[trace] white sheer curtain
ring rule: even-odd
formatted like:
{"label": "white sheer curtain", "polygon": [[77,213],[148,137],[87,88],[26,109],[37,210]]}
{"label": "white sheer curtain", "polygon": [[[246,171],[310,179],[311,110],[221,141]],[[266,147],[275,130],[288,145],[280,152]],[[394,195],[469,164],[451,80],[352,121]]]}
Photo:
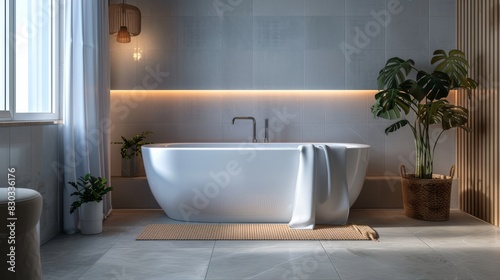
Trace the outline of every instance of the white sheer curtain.
{"label": "white sheer curtain", "polygon": [[[104,177],[110,179],[109,154],[109,130],[110,124],[109,111],[110,105],[108,27],[108,1],[98,0],[66,0],[64,4],[64,32],[62,37],[64,57],[62,69],[63,81],[62,89],[64,97],[63,116],[64,120],[63,133],[64,179],[65,184],[63,195],[64,231],[69,234],[78,232],[78,210],[71,214],[69,212],[70,206],[76,197],[69,196],[72,191],[67,183],[69,181],[77,181],[78,177],[90,173],[94,176]],[[104,198],[105,216],[111,212],[111,193]]]}

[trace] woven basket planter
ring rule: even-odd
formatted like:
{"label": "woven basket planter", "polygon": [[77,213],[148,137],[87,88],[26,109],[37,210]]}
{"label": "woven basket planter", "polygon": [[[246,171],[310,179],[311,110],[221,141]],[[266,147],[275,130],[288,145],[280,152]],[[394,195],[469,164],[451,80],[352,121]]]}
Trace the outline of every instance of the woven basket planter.
{"label": "woven basket planter", "polygon": [[415,178],[413,174],[407,174],[403,165],[401,171],[401,178],[404,212],[407,217],[420,220],[433,221],[444,221],[449,220],[451,191],[454,171],[454,165],[451,169],[450,176],[448,176],[433,174],[433,179],[425,179]]}

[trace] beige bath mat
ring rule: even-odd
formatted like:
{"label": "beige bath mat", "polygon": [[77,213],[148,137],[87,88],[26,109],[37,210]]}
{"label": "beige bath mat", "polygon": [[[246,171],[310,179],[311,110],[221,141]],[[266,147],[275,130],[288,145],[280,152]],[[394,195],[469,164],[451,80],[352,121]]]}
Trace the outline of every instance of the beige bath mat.
{"label": "beige bath mat", "polygon": [[353,224],[341,226],[321,225],[317,225],[314,230],[304,230],[290,229],[287,224],[152,224],[145,227],[141,233],[136,238],[136,240],[377,240],[378,236],[377,232],[369,226],[363,225],[353,225]]}

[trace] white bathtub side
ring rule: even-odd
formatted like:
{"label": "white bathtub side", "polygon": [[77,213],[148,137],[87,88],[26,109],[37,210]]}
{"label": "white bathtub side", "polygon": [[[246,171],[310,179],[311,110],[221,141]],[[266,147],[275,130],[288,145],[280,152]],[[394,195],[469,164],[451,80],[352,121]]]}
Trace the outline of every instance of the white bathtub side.
{"label": "white bathtub side", "polygon": [[148,181],[152,192],[158,203],[169,217],[178,220],[204,222],[288,222],[292,211],[298,165],[298,153],[293,149],[268,149],[264,150],[244,149],[184,149],[143,147],[143,155]]}
{"label": "white bathtub side", "polygon": [[[148,181],[152,192],[158,203],[169,217],[177,220],[207,222],[289,222],[292,213],[299,158],[298,143],[247,144],[243,146],[237,143],[182,143],[180,144],[155,144],[143,146],[143,157]],[[347,148],[347,175],[350,207],[355,202],[363,186],[369,155],[369,146],[365,145],[336,143],[321,143],[334,147],[342,146]],[[318,181],[318,186],[325,185],[325,182]],[[325,161],[320,156],[320,162]]]}

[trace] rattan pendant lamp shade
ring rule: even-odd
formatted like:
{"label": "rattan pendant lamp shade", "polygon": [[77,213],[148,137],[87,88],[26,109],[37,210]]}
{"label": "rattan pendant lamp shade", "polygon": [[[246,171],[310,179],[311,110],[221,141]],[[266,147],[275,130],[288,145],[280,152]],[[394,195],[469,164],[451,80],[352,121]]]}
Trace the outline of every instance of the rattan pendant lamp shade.
{"label": "rattan pendant lamp shade", "polygon": [[109,33],[112,35],[117,34],[117,42],[124,43],[128,43],[131,41],[131,37],[139,35],[141,31],[141,14],[140,10],[136,7],[131,5],[125,4],[123,1],[122,4],[113,4],[109,6]]}

